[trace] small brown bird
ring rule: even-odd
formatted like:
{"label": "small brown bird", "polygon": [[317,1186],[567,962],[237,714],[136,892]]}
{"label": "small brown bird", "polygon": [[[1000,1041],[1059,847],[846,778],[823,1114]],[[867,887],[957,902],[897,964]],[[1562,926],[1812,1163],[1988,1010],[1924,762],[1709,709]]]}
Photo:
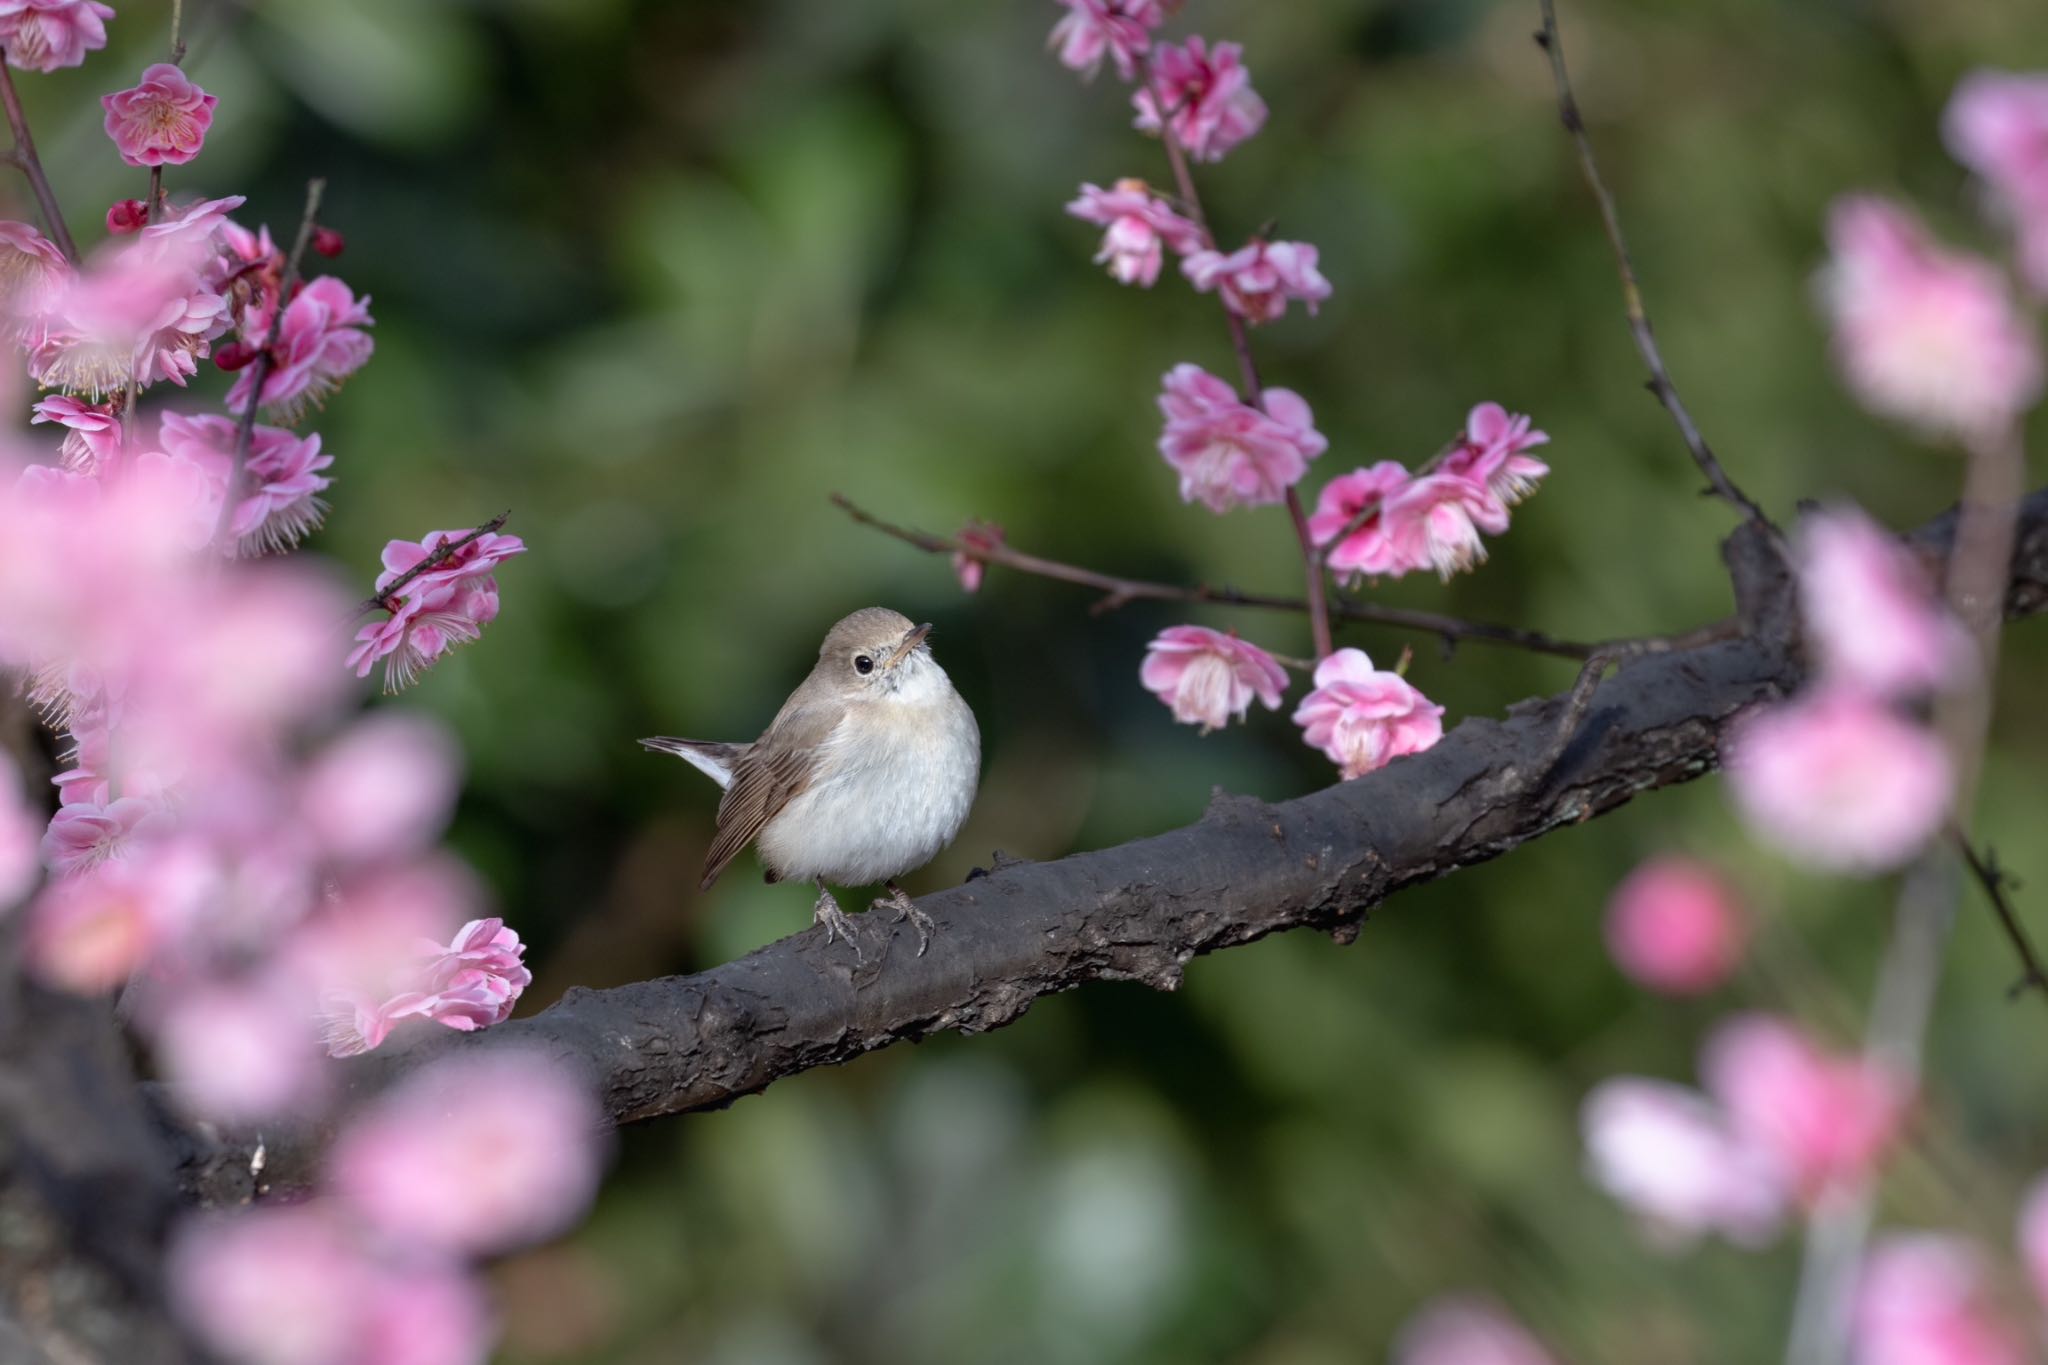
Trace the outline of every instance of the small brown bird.
{"label": "small brown bird", "polygon": [[971,807],[978,780],[980,741],[976,721],[925,643],[932,626],[916,625],[893,610],[876,607],[853,612],[828,631],[812,672],[790,696],[761,737],[751,743],[723,743],[662,737],[641,740],[646,748],[683,757],[725,789],[700,888],[707,890],[748,842],[755,842],[769,882],[807,879],[819,887],[813,918],[863,956],[827,883],[852,886],[885,884],[890,896],[874,901],[915,924],[922,956],[934,927],[895,881],[928,862],[956,836]]}

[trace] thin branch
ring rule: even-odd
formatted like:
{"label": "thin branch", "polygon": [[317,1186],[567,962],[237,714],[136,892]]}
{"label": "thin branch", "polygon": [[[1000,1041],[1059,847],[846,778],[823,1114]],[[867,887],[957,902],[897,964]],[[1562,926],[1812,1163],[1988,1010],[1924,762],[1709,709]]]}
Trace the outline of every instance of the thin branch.
{"label": "thin branch", "polygon": [[1678,392],[1658,346],[1614,200],[1601,175],[1570,82],[1556,20],[1554,0],[1539,0],[1543,25],[1535,39],[1549,57],[1561,121],[1574,142],[1583,175],[1599,207],[1605,233],[1617,264],[1628,326],[1637,349],[1650,374],[1649,389],[1670,415],[1696,465],[1707,479],[1712,492],[1744,513],[1747,518],[1769,528],[1772,524],[1759,506],[1732,481],[1708,444]]}
{"label": "thin branch", "polygon": [[81,259],[37,153],[4,53],[0,51],[0,102],[4,107],[14,143],[9,158],[28,178],[54,242],[75,266]]}
{"label": "thin branch", "polygon": [[[1192,587],[1118,577],[1020,551],[1006,543],[979,544],[898,526],[864,510],[842,494],[833,493],[830,500],[857,522],[930,554],[954,554],[1105,593],[1095,610],[1113,610],[1135,600],[1170,600],[1293,612],[1310,610],[1303,599],[1246,592],[1233,588],[1199,585]],[[1585,643],[1566,640],[1515,627],[1469,621],[1430,612],[1349,601],[1339,598],[1326,609],[1345,620],[1389,626],[1436,635],[1448,642],[1470,641],[1502,645],[1560,657],[1582,659],[1622,642]]]}
{"label": "thin branch", "polygon": [[391,611],[393,600],[402,590],[423,575],[437,568],[463,548],[487,534],[493,534],[502,529],[509,519],[510,508],[458,538],[443,543],[410,569],[401,574],[377,594],[363,600],[352,614],[352,619],[375,610]]}
{"label": "thin branch", "polygon": [[[811,928],[706,972],[596,991],[576,989],[540,1013],[467,1036],[429,1028],[334,1069],[347,1109],[429,1058],[451,1052],[539,1047],[582,1068],[609,1115],[619,1124],[723,1106],[789,1076],[943,1031],[981,1032],[1015,1022],[1037,999],[1103,979],[1177,988],[1194,958],[1298,927],[1350,941],[1368,912],[1404,888],[1431,881],[1621,806],[1639,794],[1712,772],[1726,728],[1757,703],[1787,694],[1803,681],[1790,583],[1762,528],[1743,526],[1729,542],[1739,601],[1782,600],[1782,610],[1755,613],[1755,633],[1640,659],[1602,688],[1597,722],[1578,743],[1579,757],[1553,789],[1535,790],[1527,776],[1549,754],[1565,696],[1519,703],[1502,719],[1471,718],[1429,749],[1361,778],[1278,804],[1219,794],[1202,820],[1176,831],[1042,864],[996,857],[992,871],[920,901],[939,929],[921,958],[911,928],[858,916],[864,962]],[[264,1132],[265,1167],[251,1176],[258,1137],[166,1119],[188,1198],[235,1204],[299,1188],[317,1171],[325,1130]],[[2048,491],[2031,498],[2007,607],[2018,613],[2048,611]],[[1930,546],[1953,534],[1954,518],[1941,519],[1914,537]]]}
{"label": "thin branch", "polygon": [[236,506],[240,499],[263,389],[276,365],[275,349],[304,255],[310,240],[325,187],[324,178],[309,179],[302,218],[284,270],[264,343],[252,366],[250,399],[237,427],[231,467],[220,515],[212,538],[216,544],[225,547]]}
{"label": "thin branch", "polygon": [[[1304,563],[1306,604],[1316,658],[1326,658],[1334,649],[1321,550],[1315,545],[1297,487],[1289,486],[1284,499]],[[1200,233],[1204,244],[1213,248],[1216,244],[1183,147],[1179,144],[1163,92],[1154,86],[1151,91],[1155,108],[1160,111],[1160,135],[1184,209]],[[1263,411],[1263,386],[1250,343],[1248,327],[1219,292],[1218,296],[1238,364],[1246,403]]]}
{"label": "thin branch", "polygon": [[1960,826],[1950,825],[1949,833],[1966,866],[1983,891],[2023,967],[2023,973],[2008,993],[2015,998],[2032,987],[2048,998],[2048,977],[2015,908],[2006,893],[2011,876],[1998,864],[1995,853],[1988,851],[1981,856]]}

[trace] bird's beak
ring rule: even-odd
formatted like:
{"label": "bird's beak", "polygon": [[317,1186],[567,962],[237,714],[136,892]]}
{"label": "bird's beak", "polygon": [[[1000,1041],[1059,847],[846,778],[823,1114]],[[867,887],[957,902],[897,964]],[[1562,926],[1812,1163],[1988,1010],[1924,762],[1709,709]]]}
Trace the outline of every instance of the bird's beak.
{"label": "bird's beak", "polygon": [[933,628],[932,623],[925,623],[918,626],[906,635],[893,652],[884,666],[885,671],[893,669],[912,654],[923,642]]}

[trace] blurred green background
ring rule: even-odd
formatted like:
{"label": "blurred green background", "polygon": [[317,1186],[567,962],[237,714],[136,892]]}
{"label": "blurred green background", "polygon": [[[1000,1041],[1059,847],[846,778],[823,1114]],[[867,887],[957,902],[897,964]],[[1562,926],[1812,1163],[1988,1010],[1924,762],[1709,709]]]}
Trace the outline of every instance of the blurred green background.
{"label": "blurred green background", "polygon": [[[1215,785],[1280,799],[1330,780],[1282,713],[1202,740],[1136,685],[1144,640],[1188,618],[1307,654],[1300,620],[1139,605],[1092,617],[1087,594],[997,570],[968,598],[941,561],[848,523],[828,492],[932,531],[988,516],[1021,547],[1129,574],[1299,589],[1284,513],[1186,509],[1153,448],[1159,375],[1182,359],[1228,372],[1218,310],[1170,276],[1150,294],[1117,287],[1089,262],[1095,231],[1061,214],[1078,181],[1165,173],[1111,73],[1084,85],[1042,50],[1056,7],[919,1],[187,0],[192,74],[222,101],[205,157],[167,177],[175,193],[249,193],[245,215],[288,235],[308,174],[329,177],[326,218],[351,244],[333,270],[375,298],[377,359],[318,419],[338,475],[333,518],[312,544],[368,582],[382,541],[511,511],[532,552],[502,572],[503,618],[406,698],[460,731],[471,769],[455,837],[534,948],[536,1009],[564,990],[710,966],[807,924],[809,895],[738,869],[707,896],[693,890],[716,803],[710,783],[633,742],[655,732],[742,739],[761,728],[839,614],[877,602],[938,623],[937,651],[980,717],[988,753],[980,804],[962,840],[911,886],[950,886],[994,851],[1047,859],[1192,820]],[[1177,996],[1112,984],[1046,1002],[1004,1033],[898,1048],[710,1113],[631,1130],[600,1207],[580,1232],[503,1266],[507,1362],[1230,1362],[1305,1365],[1382,1359],[1395,1326],[1433,1292],[1484,1286],[1579,1362],[1775,1359],[1797,1251],[1647,1256],[1628,1219],[1580,1177],[1576,1109],[1591,1083],[1619,1070],[1690,1079],[1701,1029],[1736,1004],[1792,1010],[1841,1041],[1855,1036],[1888,913],[1889,887],[1798,878],[1742,842],[1712,781],[1654,798],[1392,903],[1349,950],[1300,934],[1195,963]],[[1380,458],[1425,458],[1483,398],[1536,415],[1556,471],[1474,576],[1385,586],[1383,598],[1590,639],[1688,628],[1728,609],[1715,541],[1729,527],[1640,381],[1604,242],[1553,112],[1530,0],[1193,0],[1172,30],[1241,40],[1271,123],[1201,181],[1221,235],[1237,240],[1264,221],[1320,246],[1336,298],[1257,334],[1267,378],[1304,394],[1332,445],[1310,481]],[[1808,288],[1828,199],[1858,186],[1909,194],[1949,236],[1988,247],[1935,126],[1956,76],[1976,64],[2048,65],[2048,20],[2024,1],[1592,0],[1564,5],[1565,40],[1674,373],[1730,470],[1773,510],[1841,494],[1904,526],[1948,505],[1959,466],[1862,417],[1832,380]],[[1974,901],[1957,931],[1914,1149],[1886,1190],[1896,1221],[1969,1227],[2003,1246],[2014,1190],[2047,1157],[2039,1001],[2006,1002],[2013,964]],[[1599,946],[1602,899],[1636,858],[1673,847],[1715,858],[1745,886],[1765,927],[1752,972],[1720,1000],[1679,1007],[1628,989]],[[106,201],[142,192],[98,130],[97,95],[161,53],[169,5],[135,0],[85,70],[23,79],[50,171],[86,238]],[[2041,629],[2025,627],[2010,654],[1985,830],[2021,874],[2043,872]],[[1570,684],[1571,663],[1355,628],[1346,638],[1384,661],[1414,643],[1412,678],[1460,719]]]}

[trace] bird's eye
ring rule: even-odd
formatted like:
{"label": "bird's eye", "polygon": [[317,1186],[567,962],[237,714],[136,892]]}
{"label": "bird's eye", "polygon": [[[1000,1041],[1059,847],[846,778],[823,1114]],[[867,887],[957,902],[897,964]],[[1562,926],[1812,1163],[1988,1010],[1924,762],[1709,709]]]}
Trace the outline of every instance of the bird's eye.
{"label": "bird's eye", "polygon": [[874,662],[872,658],[865,654],[856,655],[853,662],[858,673],[865,675],[871,673],[874,667]]}

